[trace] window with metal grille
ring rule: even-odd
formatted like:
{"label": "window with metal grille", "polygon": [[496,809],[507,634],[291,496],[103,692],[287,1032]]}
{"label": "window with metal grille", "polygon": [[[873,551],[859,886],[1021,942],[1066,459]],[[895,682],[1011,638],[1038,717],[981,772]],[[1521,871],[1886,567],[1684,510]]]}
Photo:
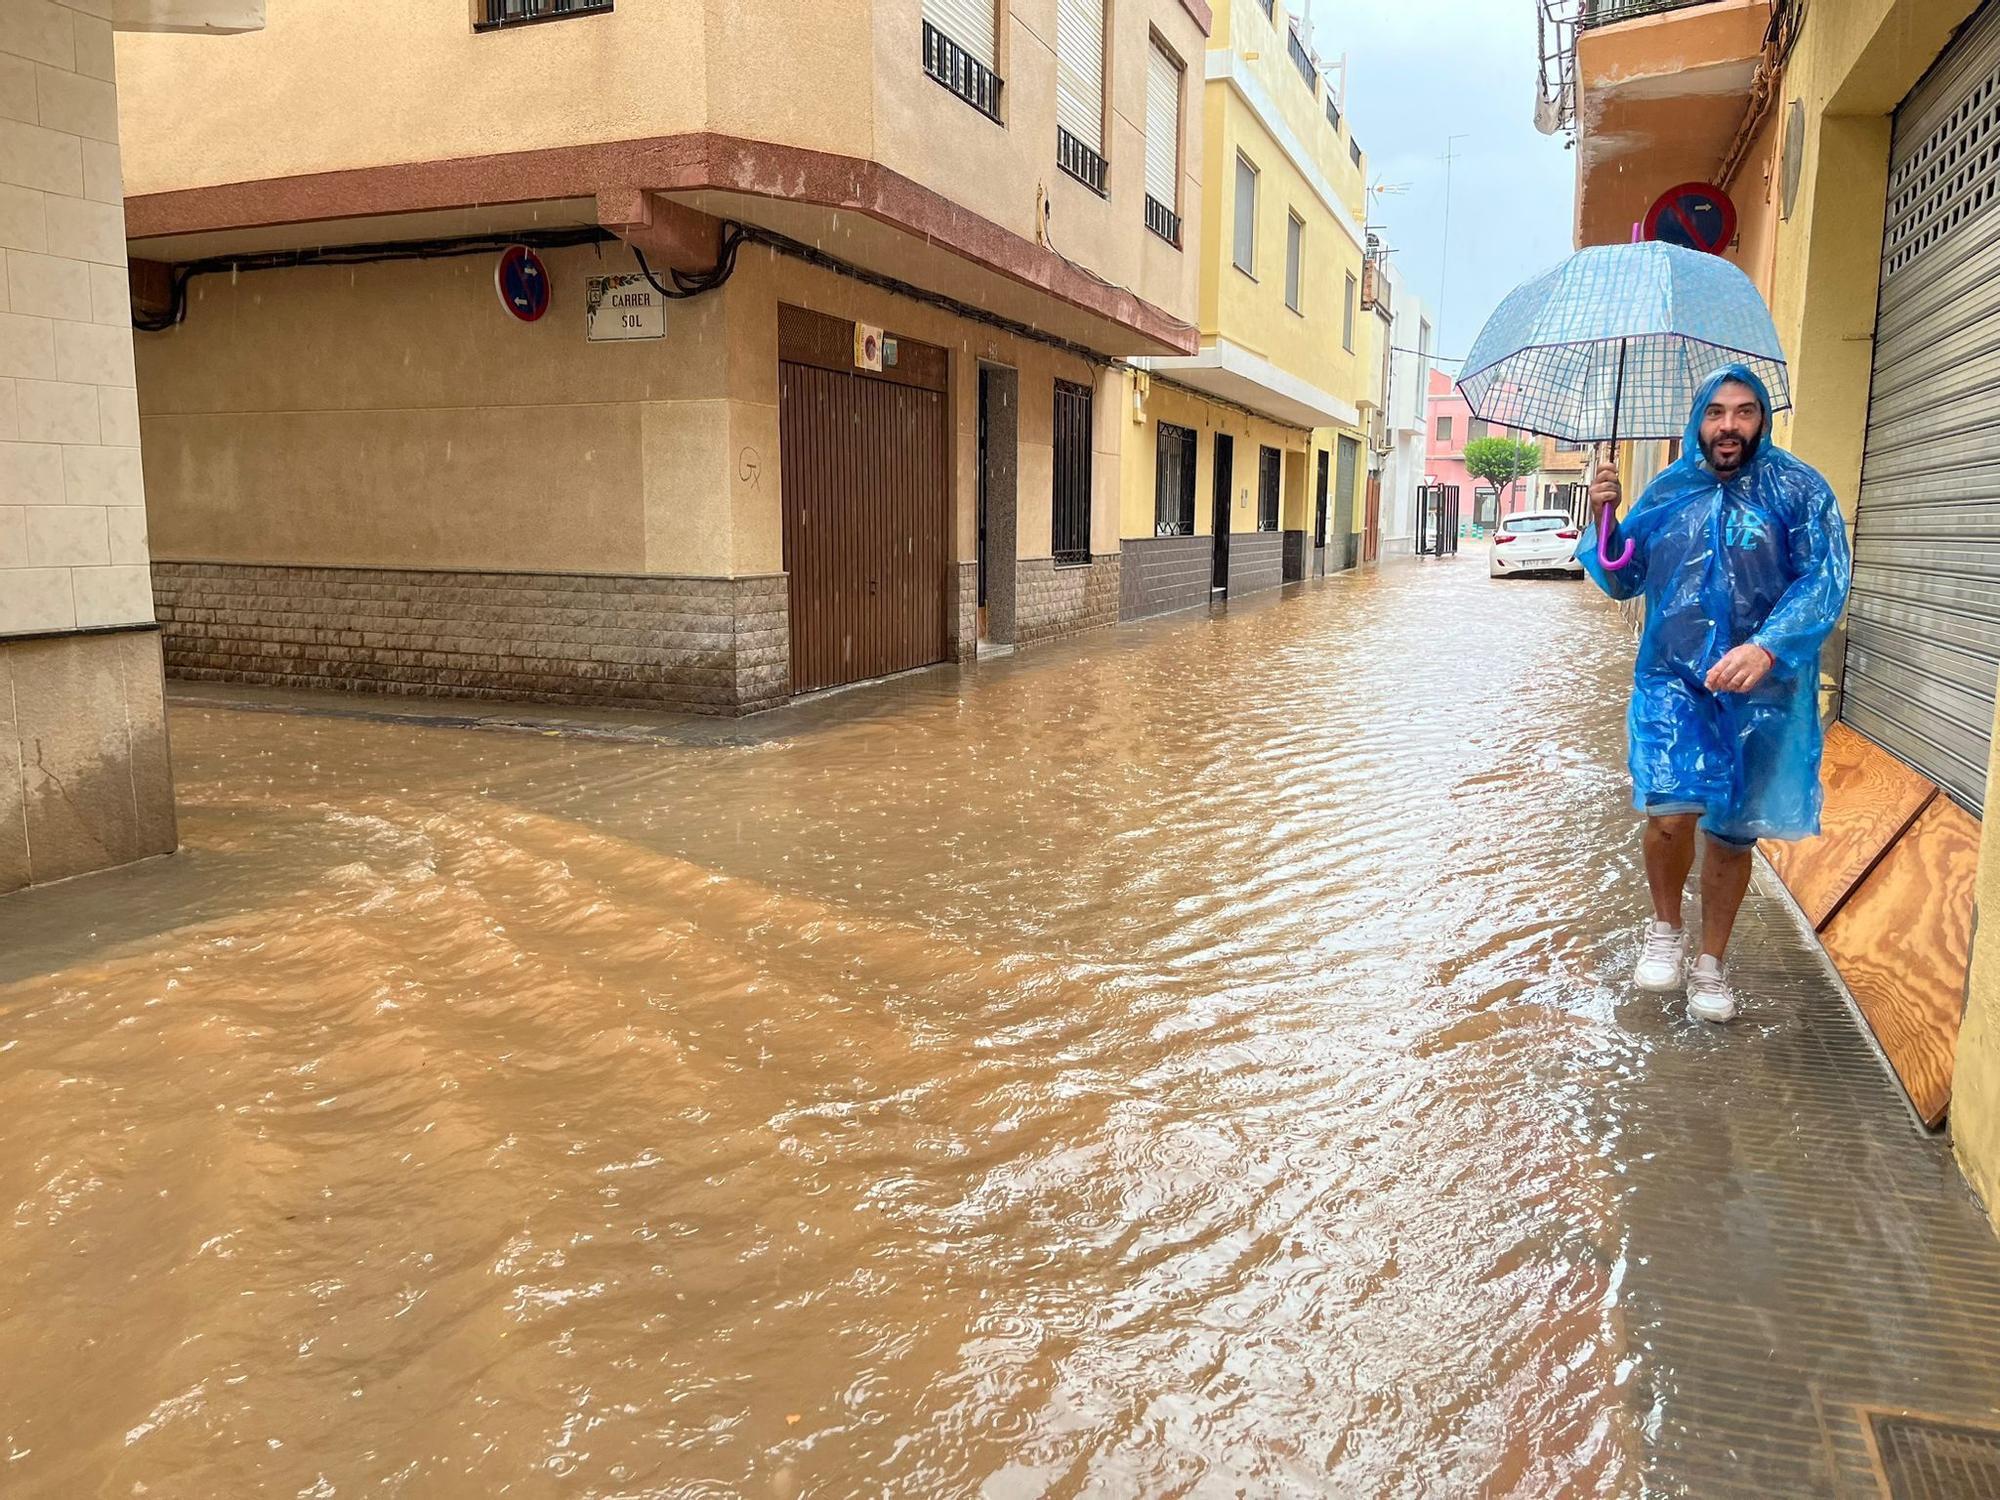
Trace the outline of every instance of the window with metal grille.
{"label": "window with metal grille", "polygon": [[474,25],[474,31],[487,31],[516,25],[555,20],[574,16],[605,13],[613,10],[613,0],[480,0]]}
{"label": "window with metal grille", "polygon": [[925,71],[931,78],[998,123],[1002,83],[997,74],[996,0],[922,0],[922,40]]}
{"label": "window with metal grille", "polygon": [[1364,154],[1359,144],[1350,137],[1350,155],[1352,162],[1357,168],[1361,166]]}
{"label": "window with metal grille", "polygon": [[1350,273],[1345,276],[1345,291],[1343,331],[1343,345],[1346,350],[1353,351],[1355,346],[1354,342],[1358,283],[1354,275]]}
{"label": "window with metal grille", "polygon": [[1295,214],[1288,213],[1286,274],[1285,291],[1287,307],[1296,312],[1301,311],[1301,285],[1303,221]]}
{"label": "window with metal grille", "polygon": [[1165,422],[1159,422],[1156,455],[1156,536],[1185,536],[1194,534],[1197,436],[1193,429]]}
{"label": "window with metal grille", "polygon": [[1236,160],[1234,217],[1234,264],[1243,271],[1254,276],[1255,268],[1255,232],[1258,171],[1246,158],[1239,154]]}
{"label": "window with metal grille", "polygon": [[1092,394],[1090,386],[1057,380],[1054,395],[1054,467],[1052,493],[1052,553],[1057,566],[1087,564],[1091,559],[1090,538],[1092,474]]}
{"label": "window with metal grille", "polygon": [[1057,82],[1058,166],[1102,196],[1106,194],[1107,165],[1104,153],[1104,72],[1105,0],[1057,0]]}
{"label": "window with metal grille", "polygon": [[1156,41],[1149,47],[1145,123],[1145,221],[1149,229],[1178,247],[1181,242],[1181,220],[1178,212],[1181,64]]}
{"label": "window with metal grille", "polygon": [[1317,89],[1318,72],[1296,29],[1288,27],[1288,54],[1310,92]]}
{"label": "window with metal grille", "polygon": [[1258,530],[1262,532],[1276,532],[1279,528],[1280,495],[1282,466],[1282,457],[1279,449],[1268,446],[1259,446],[1259,491]]}
{"label": "window with metal grille", "polygon": [[1340,126],[1341,114],[1336,100],[1329,89],[1325,104],[1326,117],[1330,126],[1337,132]]}

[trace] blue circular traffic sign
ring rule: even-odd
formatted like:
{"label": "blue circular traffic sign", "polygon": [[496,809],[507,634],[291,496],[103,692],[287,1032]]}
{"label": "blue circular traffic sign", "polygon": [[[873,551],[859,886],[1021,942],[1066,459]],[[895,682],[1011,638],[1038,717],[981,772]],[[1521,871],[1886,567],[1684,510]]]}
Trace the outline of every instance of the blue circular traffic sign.
{"label": "blue circular traffic sign", "polygon": [[512,245],[502,252],[495,270],[496,289],[503,305],[512,316],[524,322],[537,322],[548,310],[552,296],[550,280],[545,266],[534,250],[524,245]]}
{"label": "blue circular traffic sign", "polygon": [[1644,238],[1718,255],[1734,240],[1738,217],[1732,200],[1722,188],[1709,183],[1691,182],[1671,188],[1655,201],[1644,220]]}

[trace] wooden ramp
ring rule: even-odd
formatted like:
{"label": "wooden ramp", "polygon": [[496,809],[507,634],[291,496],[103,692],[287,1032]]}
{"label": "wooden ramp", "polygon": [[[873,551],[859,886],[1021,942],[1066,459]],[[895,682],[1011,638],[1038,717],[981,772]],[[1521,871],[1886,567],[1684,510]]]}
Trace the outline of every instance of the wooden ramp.
{"label": "wooden ramp", "polygon": [[1843,725],[1835,725],[1828,733],[1822,772],[1827,796],[1820,837],[1792,844],[1766,843],[1762,849],[1817,930],[1921,1119],[1932,1129],[1941,1124],[1948,1108],[1957,1035],[1963,1008],[1981,825],[1924,778]]}

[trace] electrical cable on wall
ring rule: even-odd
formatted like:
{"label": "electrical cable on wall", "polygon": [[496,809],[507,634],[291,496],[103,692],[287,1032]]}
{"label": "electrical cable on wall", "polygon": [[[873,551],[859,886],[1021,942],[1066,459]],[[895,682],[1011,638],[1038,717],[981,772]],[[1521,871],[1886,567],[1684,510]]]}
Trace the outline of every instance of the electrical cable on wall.
{"label": "electrical cable on wall", "polygon": [[186,320],[188,284],[198,276],[320,266],[347,266],[501,253],[516,244],[543,250],[602,243],[617,238],[608,231],[594,226],[563,230],[524,231],[506,235],[485,235],[460,238],[389,242],[214,256],[172,266],[170,303],[164,314],[133,314],[133,327],[140,332],[163,332]]}

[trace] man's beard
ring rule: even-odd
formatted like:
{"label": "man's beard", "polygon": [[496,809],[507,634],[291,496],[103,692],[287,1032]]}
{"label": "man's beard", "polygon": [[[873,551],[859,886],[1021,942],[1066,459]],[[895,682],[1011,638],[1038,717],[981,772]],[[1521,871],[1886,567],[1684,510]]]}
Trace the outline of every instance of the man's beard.
{"label": "man's beard", "polygon": [[1761,432],[1746,439],[1741,439],[1735,464],[1726,469],[1716,458],[1715,441],[1705,441],[1701,444],[1703,455],[1711,470],[1725,476],[1737,473],[1749,465],[1759,448],[1762,436]]}

